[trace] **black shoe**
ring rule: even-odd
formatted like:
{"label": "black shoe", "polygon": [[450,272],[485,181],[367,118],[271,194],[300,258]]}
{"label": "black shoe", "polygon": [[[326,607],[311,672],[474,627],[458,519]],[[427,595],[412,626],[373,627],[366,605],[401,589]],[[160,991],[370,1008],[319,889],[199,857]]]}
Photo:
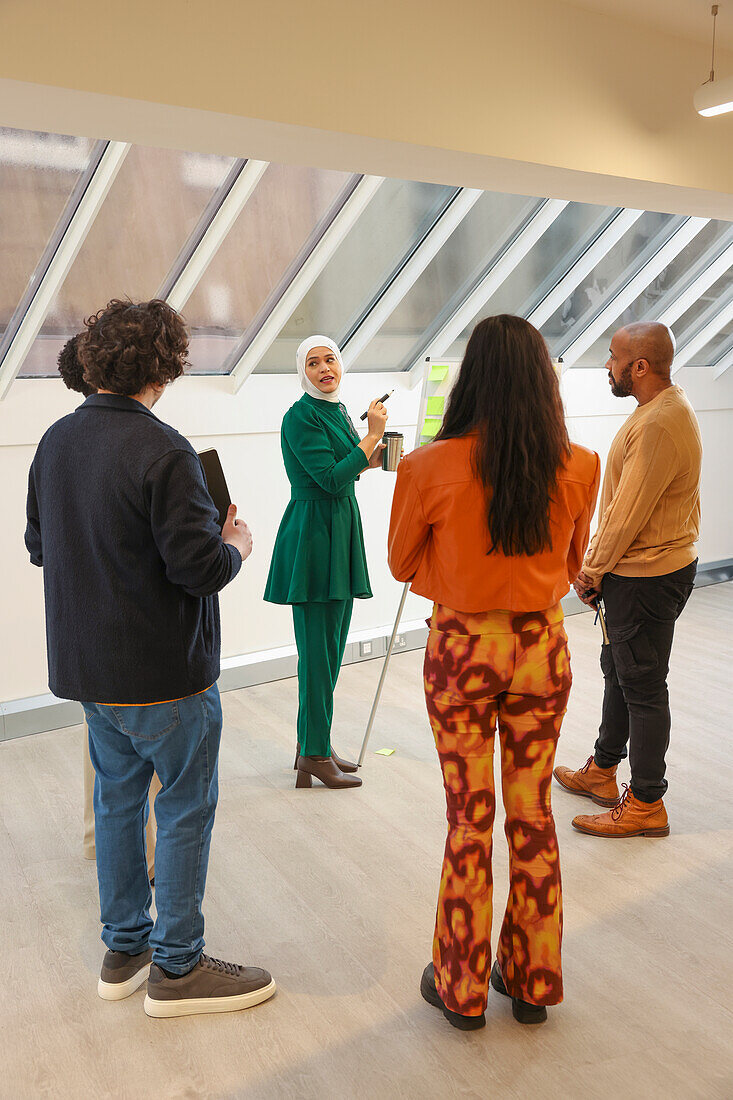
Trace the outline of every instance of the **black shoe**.
{"label": "black shoe", "polygon": [[[547,1020],[547,1011],[545,1006],[535,1005],[517,998],[512,997],[512,1011],[515,1019],[519,1022],[525,1024],[537,1024]],[[505,996],[509,995],[504,983],[498,960],[494,964],[491,972],[490,981],[491,985],[496,991]]]}
{"label": "black shoe", "polygon": [[421,994],[426,1001],[435,1007],[441,1009],[444,1015],[451,1025],[458,1029],[468,1031],[483,1028],[486,1022],[484,1012],[477,1016],[469,1016],[456,1013],[447,1008],[438,993],[435,984],[433,963],[431,962],[425,969],[422,976],[420,988]]}

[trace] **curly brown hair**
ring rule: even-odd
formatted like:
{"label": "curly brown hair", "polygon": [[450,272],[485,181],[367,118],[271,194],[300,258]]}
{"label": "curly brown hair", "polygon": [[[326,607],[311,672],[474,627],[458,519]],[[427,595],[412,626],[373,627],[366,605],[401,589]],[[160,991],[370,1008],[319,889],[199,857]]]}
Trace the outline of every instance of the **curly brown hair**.
{"label": "curly brown hair", "polygon": [[179,377],[187,364],[188,334],[182,317],[167,303],[158,299],[137,303],[127,300],[114,299],[102,310],[85,320],[86,331],[78,339],[77,353],[83,366],[85,383],[98,390],[108,390],[120,395],[135,396],[151,385],[164,385]]}
{"label": "curly brown hair", "polygon": [[67,341],[59,353],[57,360],[60,376],[68,389],[80,393],[84,396],[89,396],[96,391],[84,381],[83,367],[78,357],[77,350],[79,335],[76,335]]}

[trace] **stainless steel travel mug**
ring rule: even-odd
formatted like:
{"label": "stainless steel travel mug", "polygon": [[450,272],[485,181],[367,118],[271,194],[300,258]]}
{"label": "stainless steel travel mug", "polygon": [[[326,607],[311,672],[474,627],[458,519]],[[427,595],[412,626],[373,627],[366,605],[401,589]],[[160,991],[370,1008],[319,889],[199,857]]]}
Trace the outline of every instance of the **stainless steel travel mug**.
{"label": "stainless steel travel mug", "polygon": [[382,469],[386,471],[396,471],[402,456],[404,441],[404,437],[402,433],[396,432],[385,432],[381,441],[387,445],[382,453]]}

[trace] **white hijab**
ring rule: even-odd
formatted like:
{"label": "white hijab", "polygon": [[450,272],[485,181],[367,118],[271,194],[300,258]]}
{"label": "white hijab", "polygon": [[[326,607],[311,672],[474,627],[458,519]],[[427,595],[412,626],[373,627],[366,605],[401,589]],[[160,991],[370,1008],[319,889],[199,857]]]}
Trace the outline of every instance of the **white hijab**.
{"label": "white hijab", "polygon": [[344,368],[340,350],[335,342],[329,338],[321,335],[314,335],[303,341],[297,349],[296,358],[296,365],[302,388],[307,394],[316,399],[338,404],[340,400],[340,384],[334,392],[326,394],[320,391],[309,379],[305,369],[308,354],[314,347],[327,347],[333,352],[341,367],[342,373]]}

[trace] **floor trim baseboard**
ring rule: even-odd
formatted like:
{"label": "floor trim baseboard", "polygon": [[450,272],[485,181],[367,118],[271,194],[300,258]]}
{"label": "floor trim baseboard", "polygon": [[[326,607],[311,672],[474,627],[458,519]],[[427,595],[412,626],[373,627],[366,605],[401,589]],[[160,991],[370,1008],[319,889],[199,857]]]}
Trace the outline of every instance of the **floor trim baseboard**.
{"label": "floor trim baseboard", "polygon": [[[0,742],[76,725],[83,721],[83,712],[80,703],[59,699],[49,693],[44,695],[17,699],[0,704]],[[221,691],[236,690],[295,676],[297,671],[297,654],[294,646],[222,660],[222,668],[218,683]],[[373,632],[363,631],[350,635],[344,657],[344,665],[385,657],[392,629],[385,627]],[[696,588],[733,580],[733,558],[705,564],[699,567],[696,579]],[[419,620],[404,623],[398,637],[400,644],[394,647],[401,652],[425,648],[428,630]],[[572,591],[561,601],[566,615],[585,613],[589,610]],[[371,652],[365,654],[364,649],[371,646]]]}

